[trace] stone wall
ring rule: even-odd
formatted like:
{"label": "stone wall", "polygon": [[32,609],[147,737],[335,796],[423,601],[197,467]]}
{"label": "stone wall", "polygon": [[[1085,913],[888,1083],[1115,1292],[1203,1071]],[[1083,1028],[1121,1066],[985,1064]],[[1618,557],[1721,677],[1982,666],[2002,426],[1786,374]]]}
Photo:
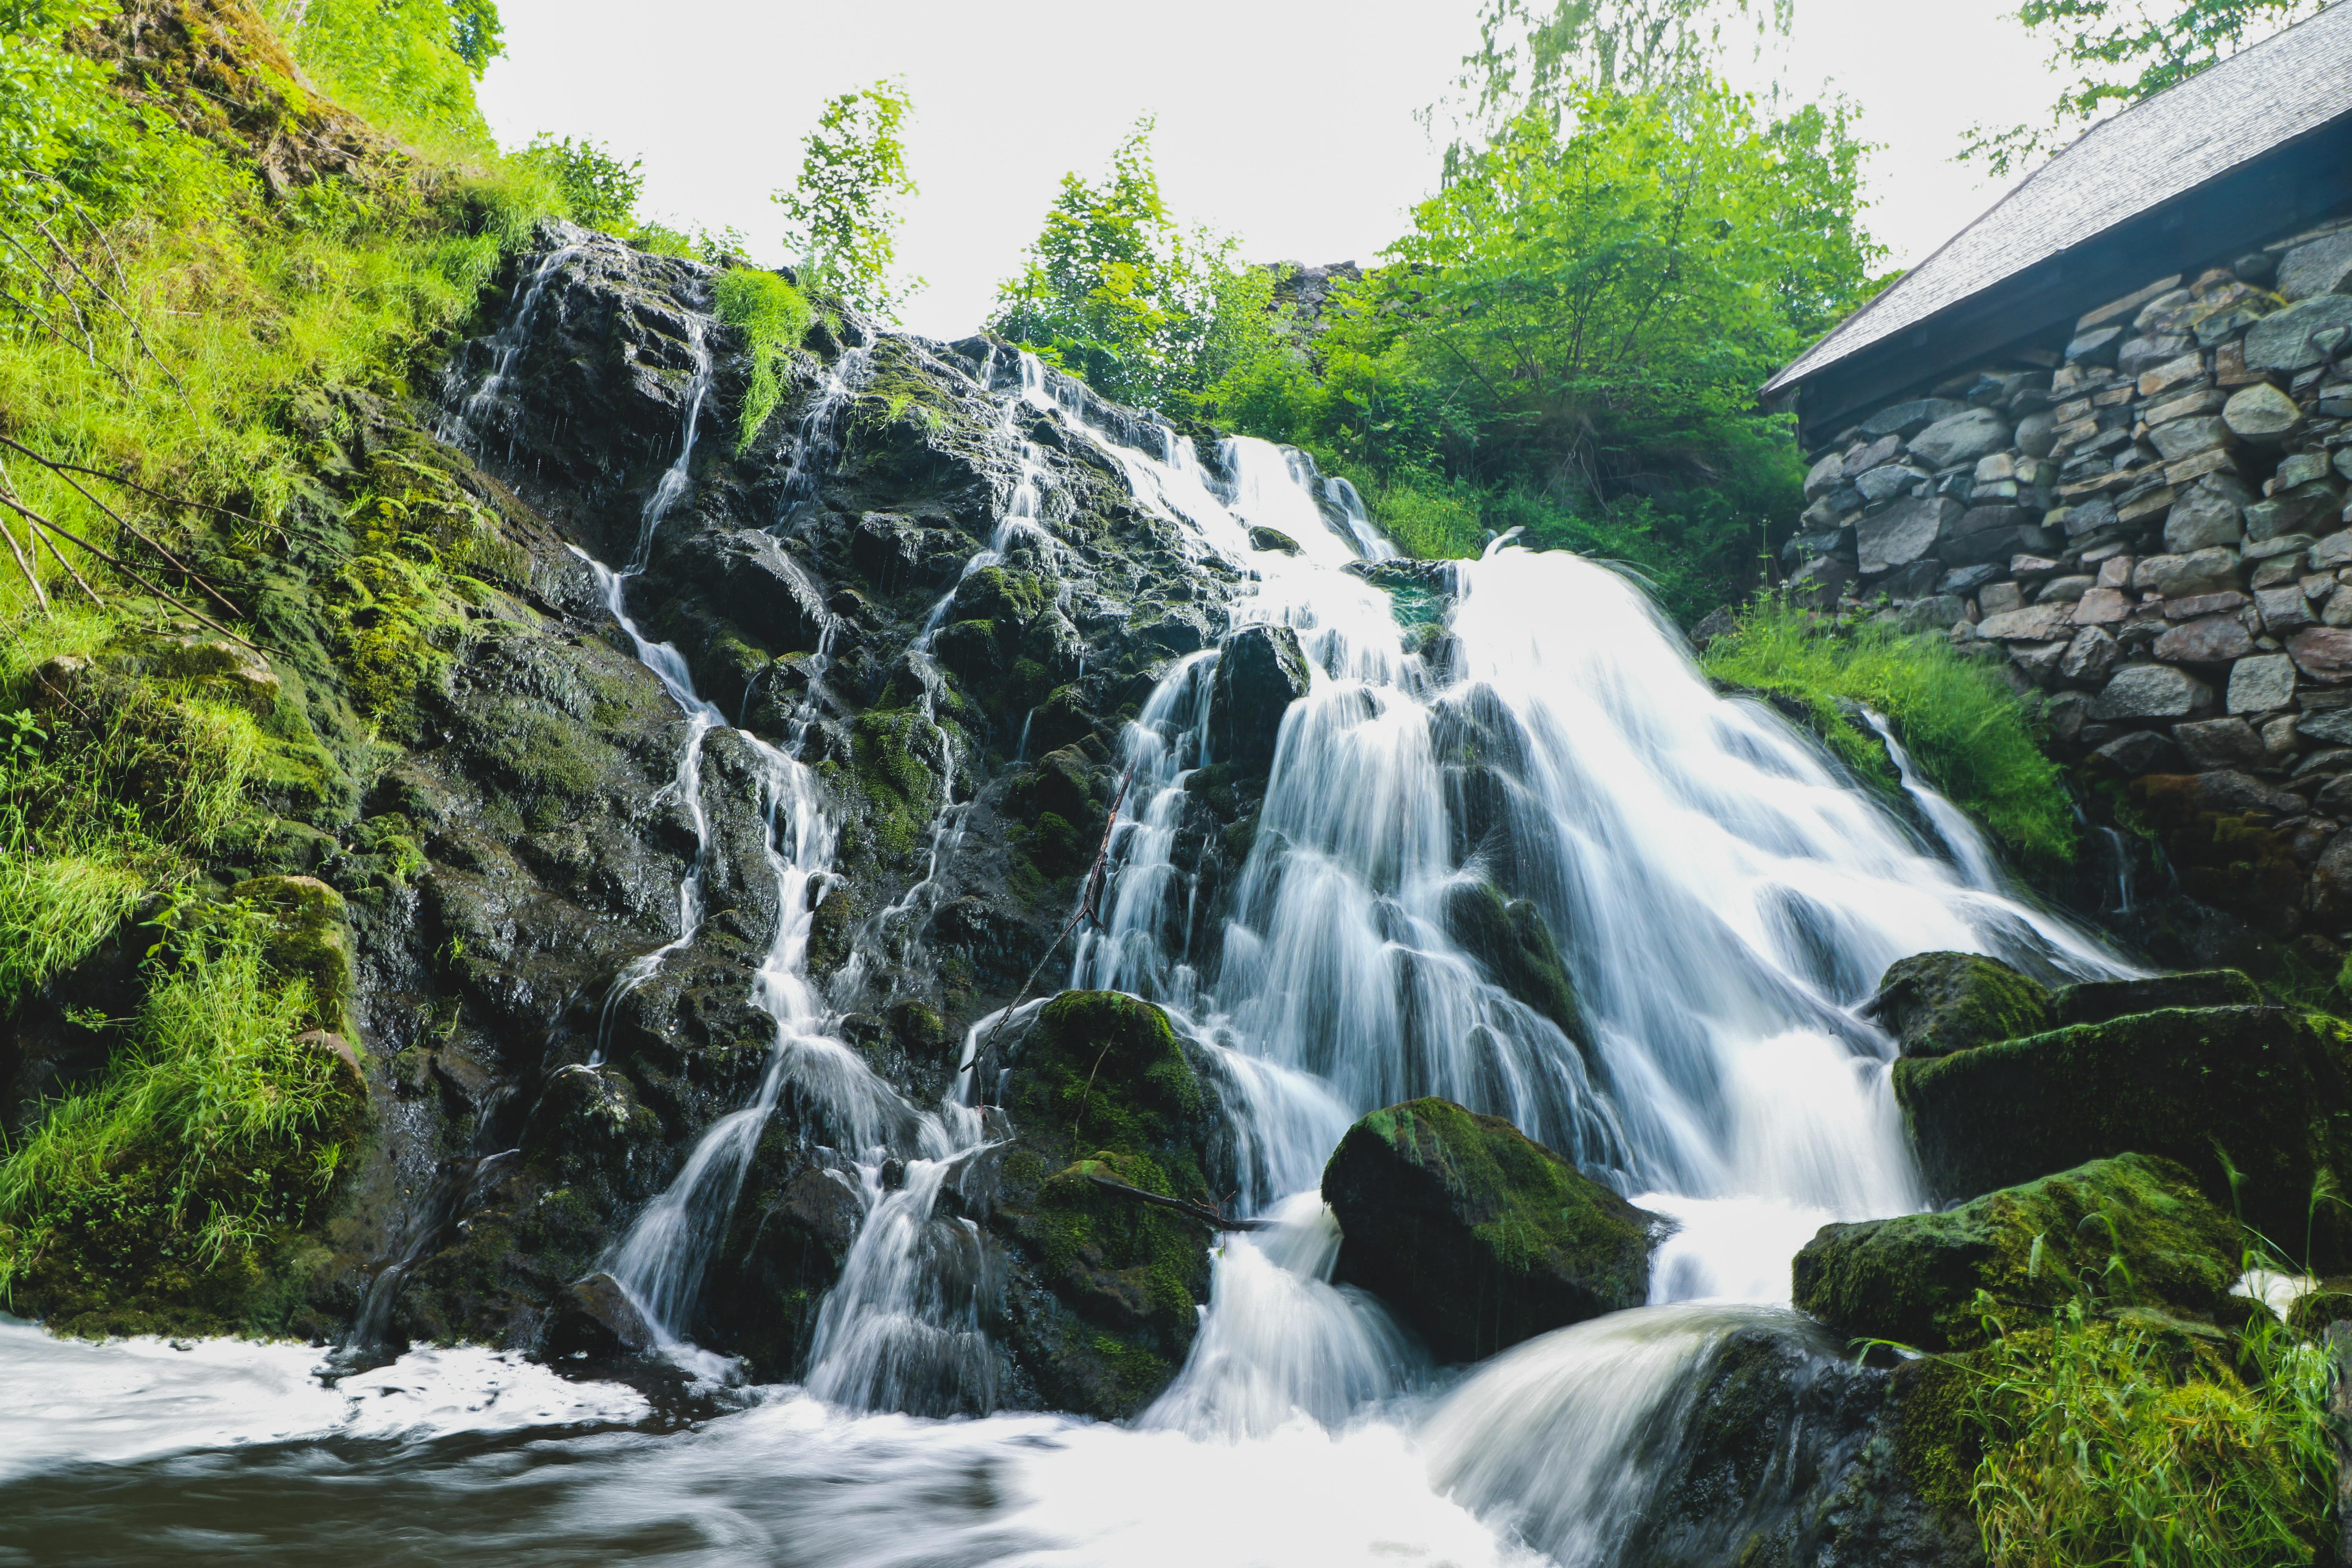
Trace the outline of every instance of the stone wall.
{"label": "stone wall", "polygon": [[1946,631],[1958,648],[1991,661],[2046,714],[2053,750],[2094,773],[2127,781],[2138,805],[2213,836],[2221,816],[2266,837],[2253,860],[2214,855],[2196,895],[2242,908],[2259,883],[2263,927],[2277,936],[2352,925],[2352,215],[2315,227],[2224,247],[2209,267],[2158,279],[2048,336],[1879,407],[1811,455],[1802,524],[1783,551],[1790,591],[1803,602]]}

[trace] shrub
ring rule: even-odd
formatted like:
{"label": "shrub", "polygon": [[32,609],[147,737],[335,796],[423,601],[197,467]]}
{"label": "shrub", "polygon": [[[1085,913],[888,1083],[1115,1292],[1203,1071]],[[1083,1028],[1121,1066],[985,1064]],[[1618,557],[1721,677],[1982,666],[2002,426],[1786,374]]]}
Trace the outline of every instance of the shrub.
{"label": "shrub", "polygon": [[802,292],[775,273],[747,268],[734,268],[723,274],[717,287],[716,314],[743,332],[753,366],[739,416],[736,448],[739,453],[748,448],[778,405],[782,394],[782,365],[786,355],[799,345],[812,323],[812,308]]}
{"label": "shrub", "polygon": [[2076,827],[2061,771],[2040,749],[2033,719],[1992,670],[1959,658],[1940,637],[1904,635],[1882,624],[1834,625],[1770,597],[1759,597],[1738,616],[1734,630],[1712,642],[1700,661],[1707,674],[1727,684],[1797,698],[1811,711],[1819,731],[1839,757],[1885,789],[1897,785],[1877,738],[1848,715],[1840,700],[1860,703],[1885,717],[1924,775],[2010,847],[2029,858],[2063,862],[2074,858]]}
{"label": "shrub", "polygon": [[644,183],[639,160],[625,164],[604,147],[587,139],[555,138],[542,132],[514,159],[543,170],[560,191],[572,218],[582,225],[617,235],[632,231],[635,205]]}

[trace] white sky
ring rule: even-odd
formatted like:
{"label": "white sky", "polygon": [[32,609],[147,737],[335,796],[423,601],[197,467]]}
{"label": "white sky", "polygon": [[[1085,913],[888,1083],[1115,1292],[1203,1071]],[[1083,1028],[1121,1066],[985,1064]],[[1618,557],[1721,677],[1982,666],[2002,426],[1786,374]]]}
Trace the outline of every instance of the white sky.
{"label": "white sky", "polygon": [[[1178,216],[1239,234],[1247,258],[1367,262],[1402,229],[1404,210],[1433,184],[1437,158],[1412,113],[1440,96],[1475,37],[1476,0],[1343,5],[1293,0],[1197,0],[1175,8],[1029,0],[500,0],[509,54],[488,70],[479,98],[501,142],[516,146],[539,131],[593,138],[645,164],[644,212],[677,222],[742,228],[760,256],[781,257],[779,216],[768,194],[795,176],[801,142],[826,97],[887,75],[904,77],[916,106],[908,153],[922,193],[907,205],[900,262],[929,283],[905,310],[908,328],[944,338],[974,331],[1032,237],[1065,171],[1098,174],[1137,115],[1157,115],[1154,144],[1162,187]],[[1916,262],[1992,202],[2000,191],[1952,158],[1969,124],[2037,119],[2058,91],[2042,47],[2008,16],[2015,0],[1799,0],[1785,85],[1808,97],[1828,84],[1861,104],[1863,136],[1885,145],[1869,164],[1870,225],[1900,265]]]}

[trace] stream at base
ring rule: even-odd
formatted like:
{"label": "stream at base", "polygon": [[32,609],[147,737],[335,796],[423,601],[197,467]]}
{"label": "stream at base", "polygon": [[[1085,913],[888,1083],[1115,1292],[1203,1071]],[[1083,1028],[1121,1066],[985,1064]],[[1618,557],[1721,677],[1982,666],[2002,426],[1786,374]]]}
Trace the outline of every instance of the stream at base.
{"label": "stream at base", "polygon": [[[699,822],[705,745],[749,747],[781,915],[771,950],[744,984],[776,1028],[757,1094],[711,1127],[605,1261],[663,1345],[637,1385],[580,1380],[488,1350],[418,1350],[362,1372],[284,1344],[60,1342],[0,1319],[0,1562],[746,1563],[883,1568],[980,1565],[1615,1564],[1672,1461],[1693,1385],[1729,1337],[1757,1329],[1827,1363],[1839,1352],[1788,1307],[1790,1258],[1823,1223],[1899,1214],[1925,1204],[1888,1085],[1893,1043],[1853,1012],[1890,962],[1932,948],[1993,952],[2055,977],[2125,972],[2099,943],[2014,894],[1977,831],[1889,745],[1913,809],[1899,816],[1764,706],[1717,697],[1639,588],[1591,561],[1508,542],[1420,579],[1435,609],[1417,624],[1365,571],[1397,565],[1350,489],[1265,442],[1227,440],[1212,464],[1165,426],[1095,427],[1075,386],[1027,358],[990,367],[1009,431],[1045,418],[1115,466],[1189,552],[1234,568],[1232,622],[1295,637],[1308,684],[1281,720],[1260,822],[1213,934],[1177,849],[1192,772],[1214,763],[1212,648],[1171,662],[1123,740],[1133,784],[1115,831],[1103,928],[1087,932],[1064,980],[1160,1003],[1218,1082],[1240,1153],[1238,1206],[1272,1223],[1215,1243],[1212,1298],[1186,1366],[1154,1405],[1122,1426],[1041,1414],[929,1420],[906,1410],[993,1407],[990,1354],[957,1258],[970,1223],[932,1211],[954,1163],[1004,1132],[971,1044],[956,1096],[917,1108],[861,1064],[804,961],[813,899],[830,874],[836,830],[799,752],[731,731],[674,649],[641,633],[629,597],[667,512],[684,500],[709,359],[701,338],[676,460],[646,503],[635,557],[619,572],[592,562],[611,615],[679,710],[677,794]],[[1654,1258],[1649,1304],[1539,1337],[1469,1369],[1439,1369],[1375,1300],[1332,1279],[1341,1237],[1315,1184],[1340,1132],[1366,1110],[1429,1093],[1505,1117],[1675,1226]],[[806,1385],[736,1386],[729,1364],[687,1342],[699,1276],[783,1087],[819,1109],[858,1182],[865,1222],[820,1321]],[[1504,900],[1556,935],[1567,1005],[1531,1005],[1473,944],[1464,910]],[[1059,548],[1043,523],[1041,449],[1029,445],[980,565]],[[693,938],[702,914],[700,855],[678,889],[678,937],[617,976],[615,996]],[[551,259],[518,307],[489,381],[459,410],[458,437],[505,384]],[[935,858],[957,845],[954,802],[934,827]]]}

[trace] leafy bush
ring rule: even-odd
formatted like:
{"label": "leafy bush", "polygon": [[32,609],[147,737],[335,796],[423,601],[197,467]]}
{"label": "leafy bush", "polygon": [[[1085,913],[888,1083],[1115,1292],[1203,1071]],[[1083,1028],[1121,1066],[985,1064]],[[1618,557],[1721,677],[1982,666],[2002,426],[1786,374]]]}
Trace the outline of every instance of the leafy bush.
{"label": "leafy bush", "polygon": [[921,278],[893,279],[896,231],[902,220],[892,198],[919,194],[907,164],[900,128],[912,106],[903,83],[884,80],[828,100],[816,129],[803,140],[803,162],[795,185],[772,193],[788,221],[786,246],[812,287],[881,316],[894,320],[896,306],[924,285]]}
{"label": "leafy bush", "polygon": [[2033,718],[1991,669],[1958,658],[1941,637],[1903,635],[1888,625],[1834,625],[1771,597],[1759,597],[1740,613],[1731,632],[1714,640],[1701,658],[1703,668],[1719,682],[1798,699],[1812,713],[1818,730],[1839,757],[1885,789],[1897,785],[1877,738],[1847,716],[1840,700],[1858,702],[1885,717],[1924,775],[2013,850],[2032,858],[2070,862],[2076,850],[2076,831],[2062,773],[2039,749]]}
{"label": "leafy bush", "polygon": [[[1179,226],[1162,197],[1151,161],[1149,118],[1139,122],[1114,154],[1109,175],[1098,185],[1068,173],[1017,278],[1002,284],[990,328],[1082,377],[1105,395],[1181,413],[1194,412],[1204,391],[1230,373],[1266,378],[1268,355],[1280,366],[1269,268],[1235,266],[1234,238]],[[1238,389],[1229,395],[1237,404],[1250,395]],[[1258,404],[1272,389],[1257,388]]]}
{"label": "leafy bush", "polygon": [[296,58],[329,95],[435,153],[487,157],[496,154],[495,143],[474,100],[473,83],[500,47],[498,13],[491,0],[309,0],[294,41]]}
{"label": "leafy bush", "polygon": [[740,410],[736,450],[746,451],[782,399],[782,366],[785,356],[799,346],[813,322],[812,306],[800,290],[772,272],[748,268],[733,268],[723,274],[716,289],[716,312],[721,320],[743,331],[752,360],[752,374]]}

